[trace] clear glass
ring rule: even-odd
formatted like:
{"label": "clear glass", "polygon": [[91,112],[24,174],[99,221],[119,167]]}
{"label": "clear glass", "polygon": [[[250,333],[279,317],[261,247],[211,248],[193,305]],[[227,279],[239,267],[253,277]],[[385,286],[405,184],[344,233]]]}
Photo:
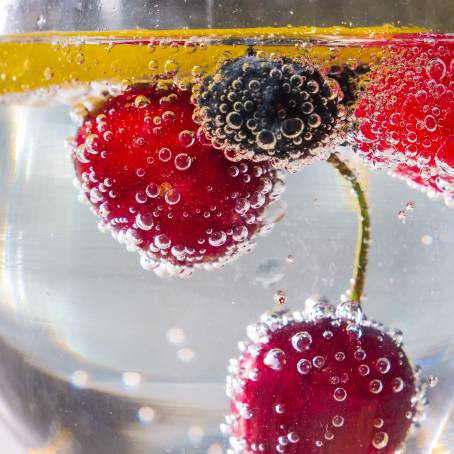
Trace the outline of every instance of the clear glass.
{"label": "clear glass", "polygon": [[[95,219],[86,206],[79,203],[72,182],[74,175],[62,144],[77,129],[69,116],[71,101],[82,95],[78,91],[57,93],[51,98],[16,99],[0,105],[0,254],[0,448],[5,454],[48,453],[76,454],[225,453],[229,448],[228,438],[218,429],[230,407],[224,388],[229,358],[238,355],[237,343],[245,338],[247,325],[257,320],[262,312],[273,308],[275,291],[285,290],[290,308],[299,310],[307,298],[317,293],[336,303],[349,284],[356,241],[356,216],[349,188],[326,163],[315,163],[296,175],[287,176],[287,188],[278,209],[286,205],[286,215],[268,236],[259,239],[254,251],[218,271],[198,271],[189,279],[161,278],[139,267],[136,254],[129,254],[108,236],[97,232]],[[453,369],[452,303],[454,292],[454,215],[453,210],[381,172],[370,172],[358,164],[359,173],[366,182],[373,219],[373,239],[364,307],[369,317],[404,330],[406,353],[429,374],[439,377],[439,385],[430,391],[426,419],[417,438],[410,439],[407,452],[414,454],[447,453],[454,450],[454,421],[452,417]],[[44,1],[1,1],[0,31],[3,35],[39,31],[80,31],[148,30],[181,29],[349,25],[366,27],[386,23],[427,28],[440,33],[453,32],[454,2],[443,0],[321,1],[307,0],[160,0],[135,2],[116,0]],[[410,201],[415,204],[403,223],[399,213]]]}

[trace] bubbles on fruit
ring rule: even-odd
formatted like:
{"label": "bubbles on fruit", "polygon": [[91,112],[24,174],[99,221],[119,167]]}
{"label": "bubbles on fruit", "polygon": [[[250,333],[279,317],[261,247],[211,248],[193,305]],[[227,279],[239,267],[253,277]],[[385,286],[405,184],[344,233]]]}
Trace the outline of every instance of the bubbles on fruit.
{"label": "bubbles on fruit", "polygon": [[[312,452],[318,443],[324,454],[350,454],[356,452],[394,454],[406,439],[410,430],[423,416],[428,380],[421,380],[419,369],[410,362],[393,332],[386,330],[382,324],[367,319],[362,312],[357,313],[357,306],[344,301],[336,308],[323,301],[307,300],[305,310],[292,312],[279,308],[262,315],[258,323],[247,328],[248,339],[242,343],[239,357],[231,360],[226,390],[231,404],[231,414],[227,416],[224,432],[229,434],[232,453],[255,452],[284,452],[290,454]],[[361,337],[351,334],[350,325],[358,325],[362,333]],[[244,408],[253,409],[252,415],[244,416]],[[363,430],[356,430],[359,424]]]}
{"label": "bubbles on fruit", "polygon": [[261,58],[257,56],[249,55],[225,62],[216,75],[202,79],[194,97],[197,106],[196,117],[205,133],[211,140],[214,146],[225,151],[230,160],[251,159],[255,161],[270,160],[274,166],[294,170],[319,155],[340,138],[341,121],[345,115],[344,107],[338,105],[338,97],[341,93],[333,88],[333,81],[328,80],[312,62],[285,58]]}
{"label": "bubbles on fruit", "polygon": [[278,198],[285,185],[280,175],[267,163],[238,162],[233,165],[222,153],[211,146],[192,119],[194,106],[190,103],[190,93],[171,85],[166,88],[144,84],[128,85],[127,90],[105,98],[86,110],[79,119],[80,126],[73,147],[72,156],[80,191],[90,203],[93,212],[99,216],[102,230],[108,231],[129,250],[140,254],[142,267],[155,271],[159,275],[190,276],[194,268],[216,269],[252,250],[257,236],[268,231],[278,219],[267,216],[267,209]]}
{"label": "bubbles on fruit", "polygon": [[[453,99],[454,81],[454,69],[451,64],[454,57],[454,46],[452,40],[430,34],[424,34],[409,43],[404,42],[384,49],[384,56],[380,65],[376,65],[367,76],[369,80],[360,91],[354,114],[357,127],[351,135],[352,143],[359,156],[372,167],[378,169],[390,169],[392,174],[408,182],[410,186],[426,192],[430,198],[443,199],[449,207],[454,204],[454,103]],[[402,211],[401,219],[404,223],[406,213]]]}

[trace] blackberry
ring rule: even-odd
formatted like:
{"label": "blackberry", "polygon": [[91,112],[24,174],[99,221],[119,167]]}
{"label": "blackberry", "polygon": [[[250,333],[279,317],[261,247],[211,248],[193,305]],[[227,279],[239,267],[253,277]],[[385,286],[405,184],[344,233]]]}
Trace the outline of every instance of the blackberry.
{"label": "blackberry", "polygon": [[358,97],[357,95],[359,90],[358,84],[359,84],[361,78],[370,71],[369,65],[362,64],[354,68],[346,64],[342,66],[336,65],[331,67],[327,76],[337,81],[343,94],[341,101],[347,108],[351,108],[355,103]]}
{"label": "blackberry", "polygon": [[293,167],[295,163],[305,163],[311,158],[321,153],[332,141],[340,127],[340,120],[346,109],[338,103],[338,84],[327,78],[311,63],[292,60],[288,58],[270,59],[259,58],[252,55],[247,55],[225,63],[214,76],[206,77],[200,84],[196,94],[196,121],[202,124],[202,129],[215,146],[224,150],[227,157],[233,160],[249,158],[257,161],[269,159],[278,167]]}

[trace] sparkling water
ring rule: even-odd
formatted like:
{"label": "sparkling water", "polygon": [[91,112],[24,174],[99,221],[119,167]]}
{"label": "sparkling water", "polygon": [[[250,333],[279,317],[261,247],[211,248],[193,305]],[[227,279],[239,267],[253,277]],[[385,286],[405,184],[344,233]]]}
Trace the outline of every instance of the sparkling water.
{"label": "sparkling water", "polygon": [[[27,97],[11,100],[0,107],[1,184],[0,215],[1,224],[0,313],[0,435],[2,451],[9,454],[32,453],[134,454],[149,453],[226,453],[231,446],[219,427],[230,410],[225,385],[229,359],[238,355],[237,343],[246,338],[246,327],[279,302],[292,310],[301,310],[306,299],[320,294],[336,305],[349,285],[353,264],[356,236],[355,201],[346,182],[323,160],[286,177],[286,191],[282,196],[277,211],[286,213],[270,234],[258,237],[254,251],[215,271],[197,270],[191,278],[161,277],[140,267],[136,253],[128,253],[123,246],[98,230],[96,217],[77,198],[77,190],[73,187],[74,171],[63,142],[78,129],[70,117],[71,106],[79,95],[54,89],[53,96]],[[372,240],[364,306],[367,316],[403,331],[406,353],[439,385],[428,391],[429,403],[421,428],[408,444],[409,454],[450,453],[454,445],[452,394],[454,387],[454,343],[452,339],[452,297],[454,293],[454,214],[453,209],[381,171],[372,172],[353,159],[352,163],[367,189],[372,219]]]}

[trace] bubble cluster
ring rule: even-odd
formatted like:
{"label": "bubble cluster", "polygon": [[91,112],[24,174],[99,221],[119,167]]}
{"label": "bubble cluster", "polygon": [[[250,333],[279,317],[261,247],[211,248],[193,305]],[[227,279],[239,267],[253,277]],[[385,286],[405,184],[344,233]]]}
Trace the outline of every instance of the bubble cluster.
{"label": "bubble cluster", "polygon": [[339,101],[350,109],[354,108],[358,95],[358,91],[360,91],[359,84],[360,80],[366,76],[370,71],[370,67],[365,64],[361,64],[354,66],[347,64],[342,65],[335,65],[330,68],[328,76],[336,81],[340,88],[341,92],[339,96]]}
{"label": "bubble cluster", "polygon": [[148,85],[134,85],[121,93],[75,109],[83,116],[78,120],[81,125],[73,145],[72,157],[82,198],[89,202],[93,212],[99,216],[103,231],[108,231],[131,251],[137,251],[141,257],[141,265],[161,275],[189,276],[195,266],[210,269],[220,267],[253,248],[255,237],[270,230],[274,221],[267,214],[267,207],[280,196],[285,186],[282,175],[268,164],[242,161],[233,163],[210,145],[192,119],[193,107],[190,102],[190,92],[180,90],[172,86],[166,89]]}
{"label": "bubble cluster", "polygon": [[364,160],[376,168],[389,168],[412,185],[426,192],[433,198],[442,198],[450,205],[454,204],[454,70],[452,63],[454,59],[454,45],[452,40],[427,35],[409,43],[393,44],[384,50],[384,60],[369,73],[369,82],[361,94],[355,110],[355,115],[358,126],[357,132],[353,134],[353,143]]}
{"label": "bubble cluster", "polygon": [[[230,438],[232,453],[278,452],[292,454],[312,452],[315,446],[325,454],[337,454],[341,452],[356,452],[360,445],[367,453],[393,454],[403,443],[413,422],[418,422],[422,417],[429,380],[421,380],[419,369],[411,364],[401,347],[401,334],[399,330],[386,331],[383,325],[367,319],[355,305],[345,301],[336,308],[325,301],[308,300],[304,311],[291,312],[279,308],[261,315],[259,322],[247,328],[248,340],[241,342],[239,358],[231,359],[227,381],[227,394],[231,401],[232,413],[227,416],[223,430]],[[359,411],[359,405],[374,411]],[[361,335],[352,334],[360,329]],[[355,330],[348,329],[354,324]]]}
{"label": "bubble cluster", "polygon": [[334,80],[328,80],[312,62],[282,58],[260,58],[251,54],[238,59],[229,61],[222,66],[217,74],[203,79],[195,93],[195,100],[197,104],[196,119],[215,146],[226,151],[226,156],[233,160],[248,158],[258,161],[271,159],[274,165],[292,169],[292,163],[303,163],[318,155],[338,137],[342,119],[345,115],[344,106],[338,104],[339,88]]}

